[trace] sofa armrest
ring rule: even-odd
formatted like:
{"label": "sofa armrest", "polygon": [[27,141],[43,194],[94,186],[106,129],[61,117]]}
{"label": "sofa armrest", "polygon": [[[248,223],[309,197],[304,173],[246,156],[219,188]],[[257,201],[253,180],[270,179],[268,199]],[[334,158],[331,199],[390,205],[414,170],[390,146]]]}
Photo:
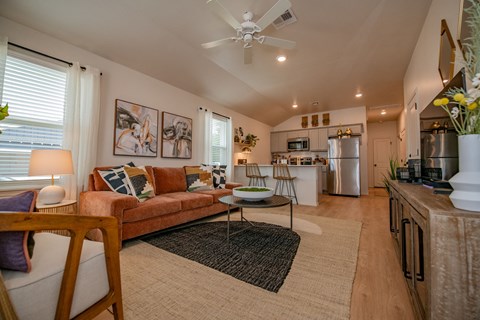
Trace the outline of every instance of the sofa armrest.
{"label": "sofa armrest", "polygon": [[[138,206],[138,201],[134,196],[117,193],[110,191],[88,191],[80,193],[80,197],[79,214],[85,216],[109,216],[116,217],[117,219],[119,234],[119,240],[121,244],[122,236],[123,212],[127,210]],[[90,232],[88,236],[91,240],[102,241],[101,232]]]}
{"label": "sofa armrest", "polygon": [[234,182],[228,182],[225,184],[225,188],[228,189],[232,189],[234,188],[243,186],[243,184]]}

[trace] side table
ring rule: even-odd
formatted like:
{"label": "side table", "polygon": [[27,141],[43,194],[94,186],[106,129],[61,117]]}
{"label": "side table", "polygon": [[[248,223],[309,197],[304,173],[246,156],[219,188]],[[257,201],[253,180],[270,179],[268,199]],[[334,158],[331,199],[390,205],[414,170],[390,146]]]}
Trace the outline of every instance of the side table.
{"label": "side table", "polygon": [[[40,213],[49,214],[60,213],[64,214],[68,213],[75,214],[77,213],[77,200],[63,200],[59,203],[55,204],[42,204],[37,202],[35,207],[35,211]],[[66,236],[69,236],[69,231],[65,230],[43,230],[48,232]]]}

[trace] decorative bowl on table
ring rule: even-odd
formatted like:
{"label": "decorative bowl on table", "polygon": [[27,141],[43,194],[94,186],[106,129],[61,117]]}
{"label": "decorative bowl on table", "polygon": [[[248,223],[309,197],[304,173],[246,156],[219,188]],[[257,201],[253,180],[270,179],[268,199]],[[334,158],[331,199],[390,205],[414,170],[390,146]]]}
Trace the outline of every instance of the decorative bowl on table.
{"label": "decorative bowl on table", "polygon": [[233,189],[233,196],[240,198],[243,200],[248,201],[261,201],[274,195],[274,189],[266,187],[254,187],[250,186],[248,187],[237,187]]}

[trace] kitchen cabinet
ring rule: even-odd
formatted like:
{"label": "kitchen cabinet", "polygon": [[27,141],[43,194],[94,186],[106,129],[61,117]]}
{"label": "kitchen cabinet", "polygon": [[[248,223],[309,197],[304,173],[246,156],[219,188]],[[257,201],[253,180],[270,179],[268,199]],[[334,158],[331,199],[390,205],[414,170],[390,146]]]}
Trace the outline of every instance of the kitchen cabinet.
{"label": "kitchen cabinet", "polygon": [[309,135],[308,130],[295,130],[293,131],[288,131],[287,134],[287,139],[297,138],[304,137],[309,137]]}
{"label": "kitchen cabinet", "polygon": [[311,151],[327,151],[328,149],[328,144],[327,129],[311,129],[310,131],[309,129],[310,148]]}
{"label": "kitchen cabinet", "polygon": [[455,209],[447,195],[434,194],[432,190],[424,186],[392,181],[390,185],[390,230],[411,299],[415,313],[417,319],[480,319],[480,313],[480,279],[480,272],[474,262],[480,257],[480,217],[478,213]]}
{"label": "kitchen cabinet", "polygon": [[272,153],[277,152],[287,152],[287,132],[272,132],[270,136],[271,151]]}
{"label": "kitchen cabinet", "polygon": [[411,99],[411,101],[407,108],[406,122],[407,126],[407,138],[406,142],[407,152],[407,159],[420,159],[420,119],[418,107],[415,97]]}

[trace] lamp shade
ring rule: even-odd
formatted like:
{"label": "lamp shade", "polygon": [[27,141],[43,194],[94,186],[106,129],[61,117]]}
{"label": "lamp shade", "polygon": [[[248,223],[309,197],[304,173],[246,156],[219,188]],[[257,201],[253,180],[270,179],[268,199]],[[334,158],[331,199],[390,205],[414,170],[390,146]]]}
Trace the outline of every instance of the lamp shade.
{"label": "lamp shade", "polygon": [[73,165],[71,151],[69,150],[47,149],[49,150],[32,150],[31,155],[29,169],[29,175],[32,176],[53,175],[74,174]]}

